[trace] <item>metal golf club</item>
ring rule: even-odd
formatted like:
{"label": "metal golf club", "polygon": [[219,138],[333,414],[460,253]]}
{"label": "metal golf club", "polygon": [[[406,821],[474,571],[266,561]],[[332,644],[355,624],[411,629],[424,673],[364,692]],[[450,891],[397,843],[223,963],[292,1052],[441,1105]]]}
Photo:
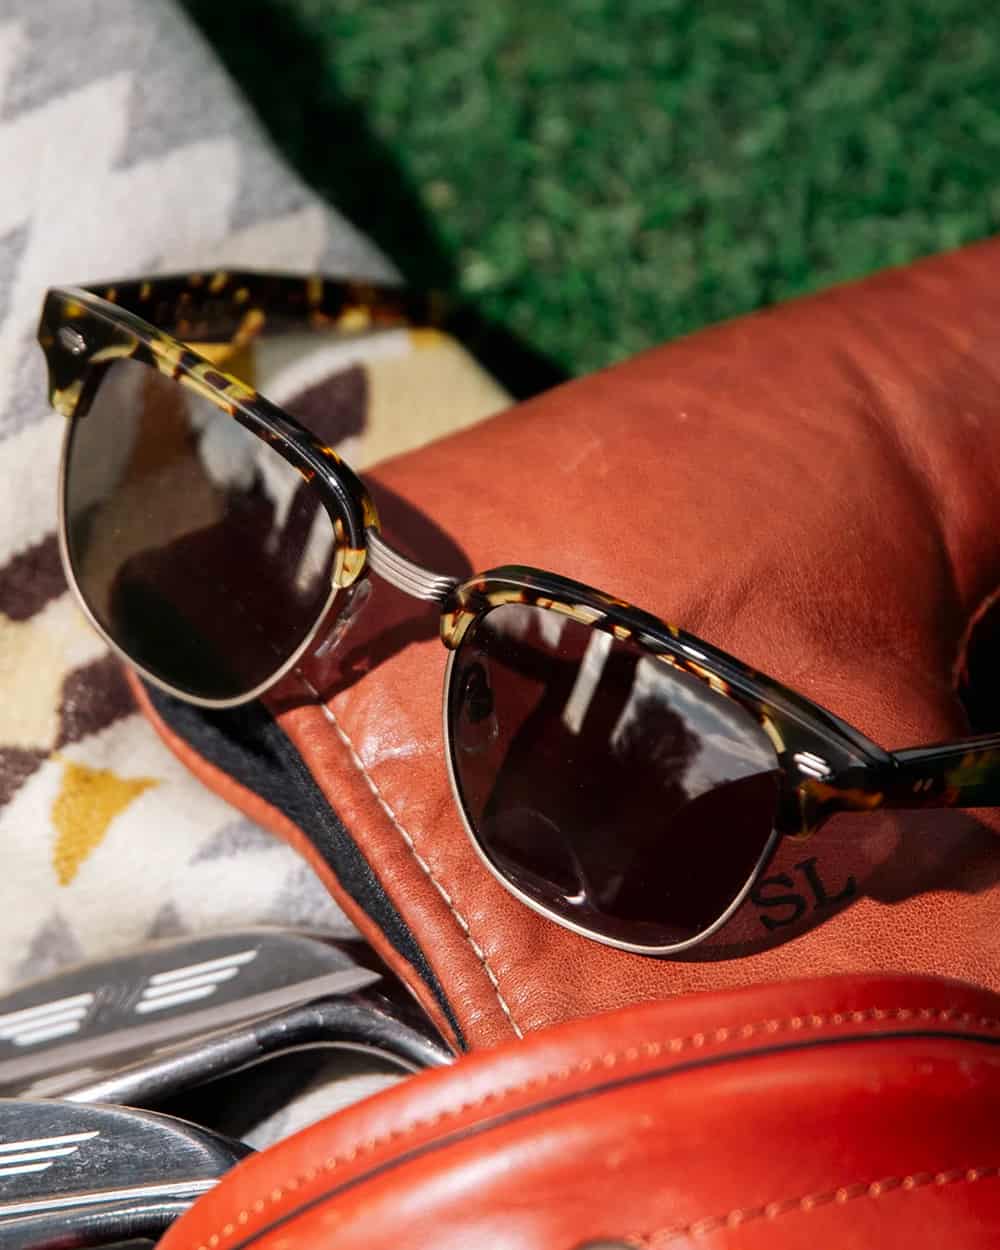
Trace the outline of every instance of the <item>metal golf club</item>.
{"label": "metal golf club", "polygon": [[117,1241],[113,1243],[104,1243],[101,1250],[153,1250],[155,1243],[147,1238],[141,1237],[139,1238],[130,1238],[127,1242],[123,1241]]}
{"label": "metal golf club", "polygon": [[221,1175],[250,1152],[249,1147],[172,1117],[135,1109],[44,1100],[1,1099],[0,1104],[0,1250],[42,1250],[49,1247],[104,1245],[125,1238],[157,1238],[172,1220],[215,1184]]}
{"label": "metal golf club", "polygon": [[235,1071],[269,1057],[310,1046],[331,1046],[372,1052],[409,1071],[450,1062],[452,1055],[403,986],[388,972],[360,962],[346,943],[299,931],[261,928],[155,943],[137,953],[84,965],[23,987],[0,999],[0,1095],[58,1096],[86,1102],[101,1101],[155,1106],[180,1091]]}

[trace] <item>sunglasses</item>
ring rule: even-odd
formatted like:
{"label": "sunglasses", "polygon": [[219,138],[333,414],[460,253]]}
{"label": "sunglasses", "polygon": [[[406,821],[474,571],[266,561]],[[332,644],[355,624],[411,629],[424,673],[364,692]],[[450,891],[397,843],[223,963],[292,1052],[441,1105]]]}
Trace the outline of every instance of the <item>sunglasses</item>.
{"label": "sunglasses", "polygon": [[826,710],[692,635],[603,592],[537,569],[505,565],[462,582],[415,565],[386,541],[366,486],[329,446],[218,364],[219,350],[234,352],[262,331],[315,327],[354,331],[433,322],[434,301],[403,290],[312,277],[222,272],[48,292],[38,335],[48,363],[51,403],[67,420],[61,472],[60,543],[69,582],[95,628],[144,678],[181,699],[215,709],[253,700],[344,627],[373,573],[406,594],[439,605],[441,639],[449,654],[444,686],[444,741],[453,794],[475,848],[494,875],[526,904],[562,926],[613,947],[654,956],[681,953],[721,927],[745,899],[782,837],[806,837],[838,811],[1000,805],[1000,734],[888,753]]}

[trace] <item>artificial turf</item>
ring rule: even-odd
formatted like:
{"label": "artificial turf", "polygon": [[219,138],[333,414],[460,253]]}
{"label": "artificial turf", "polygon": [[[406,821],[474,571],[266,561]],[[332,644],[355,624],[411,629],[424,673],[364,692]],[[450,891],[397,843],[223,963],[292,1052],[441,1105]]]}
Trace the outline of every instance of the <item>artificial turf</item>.
{"label": "artificial turf", "polygon": [[412,280],[459,290],[481,314],[542,355],[542,363],[521,391],[545,380],[546,367],[579,374],[715,320],[989,234],[1000,220],[1000,4],[974,0],[425,0],[186,0],[286,154],[313,184],[383,246]]}

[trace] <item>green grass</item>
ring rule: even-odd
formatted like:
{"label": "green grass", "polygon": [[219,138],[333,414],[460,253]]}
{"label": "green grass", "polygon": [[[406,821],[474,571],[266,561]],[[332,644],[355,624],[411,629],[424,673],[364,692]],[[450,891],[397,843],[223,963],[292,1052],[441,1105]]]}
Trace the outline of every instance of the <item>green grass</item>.
{"label": "green grass", "polygon": [[579,374],[710,322],[989,234],[1000,220],[1000,5],[977,0],[425,0],[187,0],[189,6],[288,156],[317,188],[378,240],[413,281],[457,289],[485,316],[544,359],[522,361],[527,389],[546,380],[546,367]]}

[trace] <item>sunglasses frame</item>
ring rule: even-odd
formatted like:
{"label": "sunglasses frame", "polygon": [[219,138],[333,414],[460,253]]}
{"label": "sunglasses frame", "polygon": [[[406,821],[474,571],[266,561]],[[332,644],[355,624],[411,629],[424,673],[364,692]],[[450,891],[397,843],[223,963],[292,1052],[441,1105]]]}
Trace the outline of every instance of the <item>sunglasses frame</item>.
{"label": "sunglasses frame", "polygon": [[[60,459],[58,509],[59,547],[65,575],[88,620],[116,654],[157,687],[204,708],[235,707],[261,695],[298,664],[319,636],[341,591],[353,589],[366,561],[365,529],[379,524],[375,508],[363,484],[334,451],[262,395],[185,344],[130,311],[130,306],[150,304],[152,312],[200,343],[223,342],[234,352],[262,330],[265,304],[278,327],[301,328],[304,313],[314,329],[329,325],[349,331],[411,324],[421,319],[421,307],[413,296],[404,303],[395,289],[369,287],[364,284],[250,273],[227,275],[191,275],[113,284],[98,289],[55,288],[46,295],[38,336],[48,364],[50,404],[68,420]],[[73,419],[85,413],[96,373],[116,359],[135,359],[196,392],[271,446],[308,481],[315,484],[334,531],[336,559],[330,592],[314,624],[290,656],[264,681],[232,699],[204,699],[176,688],[128,656],[96,618],[78,584],[69,554],[65,511],[66,477]],[[199,295],[197,316],[187,314]]]}
{"label": "sunglasses frame", "polygon": [[[258,697],[298,663],[316,641],[341,591],[353,592],[365,572],[371,571],[410,596],[439,605],[441,639],[449,653],[443,688],[443,731],[449,781],[462,822],[482,862],[511,894],[558,925],[617,949],[658,957],[674,955],[700,943],[725,924],[744,901],[782,838],[808,839],[834,813],[892,808],[1000,806],[1000,733],[889,752],[822,707],[712,645],[624,601],[558,575],[523,566],[502,566],[463,581],[423,568],[392,547],[381,535],[377,511],[362,481],[338,455],[277,406],[189,345],[225,345],[233,352],[265,330],[300,330],[303,325],[346,332],[441,323],[443,308],[438,297],[348,280],[254,272],[219,271],[50,290],[45,297],[38,337],[48,365],[50,404],[71,421],[84,415],[95,370],[115,359],[134,358],[194,390],[270,445],[316,489],[335,529],[336,549],[330,595],[313,628],[288,660],[253,691],[225,700],[199,699],[136,665],[94,617],[77,584],[68,553],[64,509],[67,433],[60,476],[59,545],[68,582],[91,624],[118,655],[159,688],[190,703],[209,708],[235,707]],[[691,939],[658,947],[629,943],[568,920],[525,894],[488,859],[467,817],[455,776],[448,708],[456,655],[467,630],[497,606],[518,602],[556,612],[635,645],[654,659],[698,679],[720,696],[734,700],[763,728],[774,747],[782,778],[772,836],[744,887],[717,921]]]}

